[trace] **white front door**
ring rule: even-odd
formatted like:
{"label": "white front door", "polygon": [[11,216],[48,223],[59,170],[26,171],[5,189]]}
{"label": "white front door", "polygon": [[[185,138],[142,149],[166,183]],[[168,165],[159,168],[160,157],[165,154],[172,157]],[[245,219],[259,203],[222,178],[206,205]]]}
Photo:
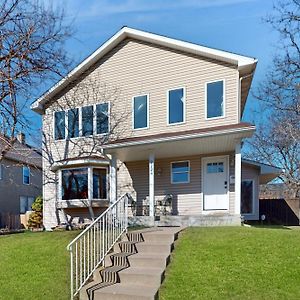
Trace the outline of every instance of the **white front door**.
{"label": "white front door", "polygon": [[203,191],[203,210],[225,210],[229,209],[229,195],[228,190],[229,186],[228,175],[228,157],[213,157],[211,158],[202,158],[202,165],[203,171],[202,173],[203,177],[202,181]]}

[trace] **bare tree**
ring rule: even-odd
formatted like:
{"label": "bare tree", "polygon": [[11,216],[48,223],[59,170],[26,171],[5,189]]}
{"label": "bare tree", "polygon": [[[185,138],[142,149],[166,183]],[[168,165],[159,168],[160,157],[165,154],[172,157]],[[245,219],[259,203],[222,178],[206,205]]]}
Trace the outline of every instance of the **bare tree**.
{"label": "bare tree", "polygon": [[295,190],[295,196],[299,195],[300,189],[300,0],[289,0],[287,1],[280,1],[275,5],[273,14],[267,17],[265,21],[272,26],[273,29],[279,33],[279,45],[276,54],[273,59],[273,63],[266,75],[266,80],[261,83],[254,95],[260,102],[263,115],[261,121],[258,125],[258,130],[252,140],[249,140],[249,151],[248,156],[268,163],[274,166],[282,167],[285,171],[280,177],[282,181],[286,183],[290,189]]}
{"label": "bare tree", "polygon": [[[46,82],[50,83],[52,80],[56,80],[66,74],[71,62],[64,49],[64,44],[66,40],[72,33],[70,26],[66,25],[65,18],[63,10],[44,4],[44,1],[34,0],[2,0],[0,4],[0,133],[12,140],[13,140],[19,127],[26,128],[28,124],[23,110],[28,106],[28,102],[34,98],[42,85]],[[12,143],[8,143],[4,151],[11,146]]]}

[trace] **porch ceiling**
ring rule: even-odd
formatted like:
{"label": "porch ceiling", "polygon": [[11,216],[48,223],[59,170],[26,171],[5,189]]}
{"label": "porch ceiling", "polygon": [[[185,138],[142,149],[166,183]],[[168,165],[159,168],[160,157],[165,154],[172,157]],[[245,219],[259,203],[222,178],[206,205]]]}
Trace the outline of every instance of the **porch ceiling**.
{"label": "porch ceiling", "polygon": [[147,160],[150,153],[154,153],[156,158],[176,157],[198,155],[198,154],[219,153],[231,151],[235,151],[235,146],[237,142],[246,137],[251,137],[255,129],[255,126],[250,126],[246,129],[236,129],[233,131],[210,132],[210,134],[188,135],[188,134],[169,137],[160,140],[158,139],[149,139],[143,142],[137,143],[122,143],[113,145],[104,149],[105,153],[109,154],[113,154],[117,156],[117,158],[123,161],[130,161]]}

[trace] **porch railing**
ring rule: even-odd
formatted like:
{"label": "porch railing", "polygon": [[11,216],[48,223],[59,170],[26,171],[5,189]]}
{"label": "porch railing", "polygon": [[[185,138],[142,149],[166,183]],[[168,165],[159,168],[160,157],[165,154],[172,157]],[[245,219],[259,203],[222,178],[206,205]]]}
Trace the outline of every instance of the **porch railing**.
{"label": "porch railing", "polygon": [[127,193],[123,195],[97,218],[66,247],[70,252],[70,272],[71,280],[70,284],[71,294],[71,300],[78,294],[80,290],[88,280],[99,265],[103,262],[105,257],[110,251],[123,233],[127,231],[128,221],[127,213],[128,199],[131,196]]}

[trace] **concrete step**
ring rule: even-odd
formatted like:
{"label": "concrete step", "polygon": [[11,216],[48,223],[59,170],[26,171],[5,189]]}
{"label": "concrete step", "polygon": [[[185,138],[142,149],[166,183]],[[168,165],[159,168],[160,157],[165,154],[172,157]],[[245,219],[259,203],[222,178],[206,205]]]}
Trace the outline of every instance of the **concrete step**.
{"label": "concrete step", "polygon": [[172,251],[173,247],[173,244],[160,242],[146,242],[142,243],[136,244],[137,252],[140,253],[156,253],[154,254],[161,253],[166,255],[168,254]]}
{"label": "concrete step", "polygon": [[120,282],[124,284],[133,285],[135,284],[138,285],[148,286],[155,287],[159,288],[163,280],[164,276],[164,267],[148,268],[150,267],[130,267],[119,272]]}
{"label": "concrete step", "polygon": [[94,292],[94,300],[147,300],[151,300],[158,299],[158,288],[154,287],[145,286],[131,285],[120,283],[100,289]]}
{"label": "concrete step", "polygon": [[130,266],[131,267],[166,267],[169,262],[170,258],[170,255],[162,254],[159,253],[157,254],[138,253],[129,257],[128,258]]}
{"label": "concrete step", "polygon": [[150,232],[152,233],[147,233],[143,234],[144,240],[144,242],[159,242],[157,243],[164,242],[172,244],[175,240],[175,235],[171,233],[167,232]]}

